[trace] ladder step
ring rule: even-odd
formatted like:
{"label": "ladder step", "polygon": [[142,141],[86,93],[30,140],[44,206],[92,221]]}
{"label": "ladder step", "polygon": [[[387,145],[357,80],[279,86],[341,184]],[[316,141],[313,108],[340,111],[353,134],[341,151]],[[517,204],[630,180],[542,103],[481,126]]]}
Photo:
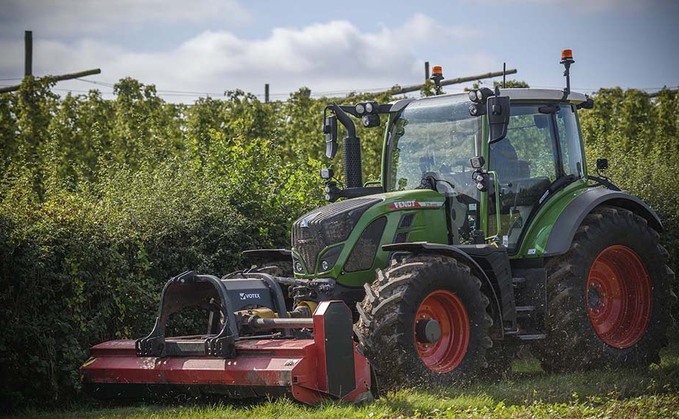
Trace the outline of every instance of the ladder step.
{"label": "ladder step", "polygon": [[526,282],[526,278],[520,277],[515,277],[517,278],[512,278],[512,282],[514,286],[517,286]]}
{"label": "ladder step", "polygon": [[545,339],[547,335],[545,334],[528,334],[524,335],[518,335],[518,336],[521,340],[528,341]]}
{"label": "ladder step", "polygon": [[516,309],[517,313],[527,313],[535,311],[536,307],[534,306],[516,306]]}

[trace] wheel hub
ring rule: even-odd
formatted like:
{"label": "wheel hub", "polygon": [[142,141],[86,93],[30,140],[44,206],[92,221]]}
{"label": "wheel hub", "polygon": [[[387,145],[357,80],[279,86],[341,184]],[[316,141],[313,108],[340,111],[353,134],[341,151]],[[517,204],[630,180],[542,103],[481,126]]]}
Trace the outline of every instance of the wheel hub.
{"label": "wheel hub", "polygon": [[588,289],[588,294],[587,298],[588,302],[588,307],[591,312],[599,312],[602,305],[602,301],[601,296],[598,289],[600,287],[592,286]]}
{"label": "wheel hub", "polygon": [[416,337],[418,342],[424,344],[432,344],[437,342],[441,337],[441,328],[440,324],[437,320],[433,319],[421,319],[416,321]]}

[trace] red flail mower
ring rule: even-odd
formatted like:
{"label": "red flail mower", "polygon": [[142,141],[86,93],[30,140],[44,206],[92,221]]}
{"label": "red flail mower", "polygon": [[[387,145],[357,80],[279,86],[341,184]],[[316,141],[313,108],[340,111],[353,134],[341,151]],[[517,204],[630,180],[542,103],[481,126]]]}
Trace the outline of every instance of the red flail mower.
{"label": "red flail mower", "polygon": [[[89,359],[80,368],[85,391],[97,398],[108,399],[157,397],[169,394],[214,394],[236,399],[288,395],[301,402],[314,405],[324,400],[340,400],[357,403],[372,400],[375,390],[368,361],[357,350],[352,335],[352,313],[343,301],[322,301],[310,317],[291,317],[297,313],[286,312],[280,285],[267,274],[240,274],[238,278],[221,278],[189,272],[171,279],[165,286],[155,327],[149,336],[136,340],[114,340],[92,346]],[[169,316],[185,307],[197,305],[209,309],[208,334],[196,336],[165,337],[165,331]],[[243,309],[263,302],[278,308],[275,316],[263,317],[262,311]]]}

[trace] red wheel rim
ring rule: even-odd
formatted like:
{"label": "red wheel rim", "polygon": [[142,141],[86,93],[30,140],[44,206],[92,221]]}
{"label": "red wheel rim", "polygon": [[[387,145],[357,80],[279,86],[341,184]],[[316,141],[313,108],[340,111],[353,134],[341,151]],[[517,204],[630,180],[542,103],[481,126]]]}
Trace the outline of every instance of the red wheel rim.
{"label": "red wheel rim", "polygon": [[645,266],[635,251],[625,246],[615,245],[603,250],[596,258],[591,266],[587,281],[586,304],[590,321],[597,335],[607,344],[615,348],[622,349],[631,347],[641,339],[646,331],[650,320],[652,305],[651,281]]}
{"label": "red wheel rim", "polygon": [[422,301],[417,310],[413,327],[414,331],[418,321],[427,320],[435,320],[440,324],[441,336],[435,343],[423,343],[418,341],[417,336],[413,336],[419,359],[432,371],[439,373],[446,373],[458,367],[466,354],[470,337],[470,328],[467,313],[460,299],[453,293],[443,290],[438,290],[431,293]]}

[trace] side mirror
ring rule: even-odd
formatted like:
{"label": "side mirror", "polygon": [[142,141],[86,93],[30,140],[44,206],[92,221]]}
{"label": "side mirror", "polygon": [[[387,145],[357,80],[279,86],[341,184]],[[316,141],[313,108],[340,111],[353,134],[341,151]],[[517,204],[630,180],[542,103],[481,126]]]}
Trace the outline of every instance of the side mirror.
{"label": "side mirror", "polygon": [[594,105],[594,102],[592,98],[588,97],[587,96],[586,101],[585,101],[577,105],[577,108],[580,109],[593,109]]}
{"label": "side mirror", "polygon": [[493,143],[506,138],[510,114],[510,100],[508,96],[493,96],[488,98],[487,103],[487,110],[490,132],[489,143]]}
{"label": "side mirror", "polygon": [[331,115],[324,118],[323,133],[325,134],[326,148],[326,155],[329,159],[333,159],[338,151],[337,132],[337,115]]}

